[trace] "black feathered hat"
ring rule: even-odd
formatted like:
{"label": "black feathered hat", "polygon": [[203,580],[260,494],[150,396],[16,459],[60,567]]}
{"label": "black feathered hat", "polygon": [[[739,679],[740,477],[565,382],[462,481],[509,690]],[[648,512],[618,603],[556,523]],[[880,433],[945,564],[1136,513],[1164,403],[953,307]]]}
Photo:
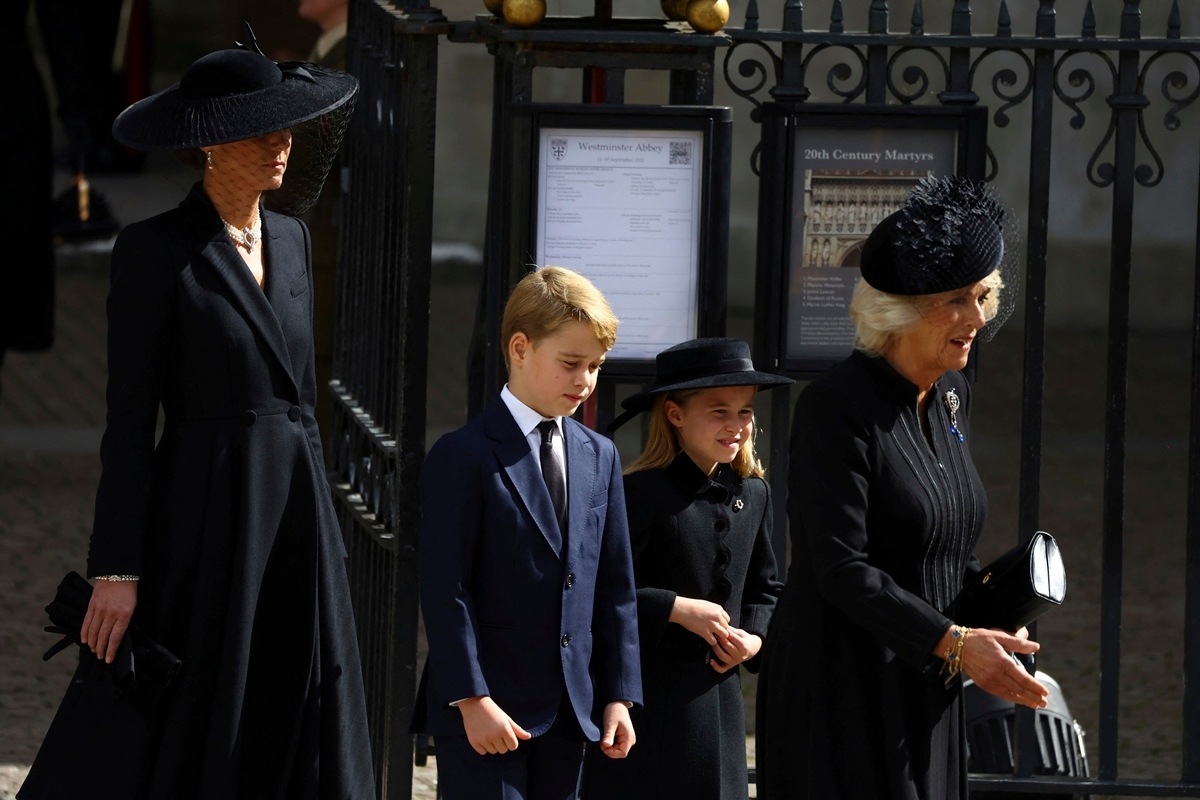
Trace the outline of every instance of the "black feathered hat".
{"label": "black feathered hat", "polygon": [[879,291],[902,296],[931,295],[968,287],[1000,269],[1004,286],[996,315],[981,333],[988,339],[1011,313],[1015,305],[1019,280],[1019,235],[1014,214],[983,183],[959,177],[923,178],[908,196],[903,206],[879,223],[863,245],[860,270],[865,282]]}
{"label": "black feathered hat", "polygon": [[687,390],[732,386],[755,386],[764,389],[795,383],[792,379],[780,375],[757,371],[752,363],[749,345],[742,340],[722,337],[707,337],[689,340],[669,348],[657,354],[655,379],[651,386],[623,400],[621,405],[627,411],[612,422],[607,431],[612,432],[635,415],[652,407],[656,397],[663,394]]}

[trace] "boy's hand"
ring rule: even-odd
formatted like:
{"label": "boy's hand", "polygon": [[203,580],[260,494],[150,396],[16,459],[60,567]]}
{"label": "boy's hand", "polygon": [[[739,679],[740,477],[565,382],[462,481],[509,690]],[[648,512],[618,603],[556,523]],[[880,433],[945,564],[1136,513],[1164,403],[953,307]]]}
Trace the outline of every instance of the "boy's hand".
{"label": "boy's hand", "polygon": [[488,696],[482,696],[461,701],[457,706],[463,717],[465,731],[469,742],[475,751],[481,755],[490,754],[500,754],[517,749],[519,740],[528,740],[532,736],[514,721]]}
{"label": "boy's hand", "polygon": [[604,754],[610,758],[617,759],[622,759],[626,757],[636,741],[636,737],[628,709],[624,702],[616,701],[606,705],[603,715],[603,728],[599,745]]}
{"label": "boy's hand", "polygon": [[758,635],[749,633],[739,628],[731,627],[728,636],[720,640],[712,649],[715,658],[709,661],[711,667],[719,673],[724,673],[755,656],[762,647],[762,639]]}
{"label": "boy's hand", "polygon": [[729,635],[729,615],[722,606],[706,600],[677,596],[669,617],[670,622],[678,624],[705,640],[708,644],[713,645]]}

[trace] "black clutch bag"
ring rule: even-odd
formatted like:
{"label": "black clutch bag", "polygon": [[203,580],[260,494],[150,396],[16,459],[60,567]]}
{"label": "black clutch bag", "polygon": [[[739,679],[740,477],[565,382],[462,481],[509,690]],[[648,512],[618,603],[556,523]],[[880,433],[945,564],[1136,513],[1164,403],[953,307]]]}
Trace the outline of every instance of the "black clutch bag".
{"label": "black clutch bag", "polygon": [[158,696],[177,675],[181,665],[180,659],[140,630],[136,624],[131,624],[120,644],[113,663],[109,664],[95,659],[80,640],[81,626],[91,599],[93,587],[87,580],[72,570],[63,577],[51,602],[45,609],[52,623],[43,630],[61,635],[61,639],[49,648],[43,656],[43,660],[48,660],[61,651],[75,644],[85,651],[86,660],[96,667],[118,695],[123,696],[135,688],[144,695]]}
{"label": "black clutch bag", "polygon": [[973,627],[1001,629],[1014,632],[1034,621],[1051,608],[1061,604],[1066,594],[1066,579],[1064,563],[1056,541],[1048,532],[1037,531],[1029,540],[1012,549],[981,569],[978,574],[968,575],[961,598],[959,615],[963,624]]}

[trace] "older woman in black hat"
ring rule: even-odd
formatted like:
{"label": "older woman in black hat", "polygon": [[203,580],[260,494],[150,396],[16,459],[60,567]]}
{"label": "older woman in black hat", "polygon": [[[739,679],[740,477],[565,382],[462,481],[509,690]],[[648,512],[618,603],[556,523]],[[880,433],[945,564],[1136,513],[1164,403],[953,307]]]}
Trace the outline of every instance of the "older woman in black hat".
{"label": "older woman in black hat", "polygon": [[756,749],[760,797],[776,800],[845,798],[951,800],[968,795],[961,679],[967,677],[998,697],[1035,708],[1044,706],[1047,690],[1009,655],[1038,650],[1025,634],[967,628],[956,619],[965,572],[979,568],[972,555],[987,513],[986,495],[970,456],[970,387],[962,372],[974,343],[990,336],[1012,308],[1016,248],[1011,246],[1013,219],[983,186],[963,179],[923,180],[901,209],[881,222],[864,245],[861,276],[849,309],[857,331],[856,353],[804,388],[793,420],[788,504],[793,553],[787,582],[771,627],[758,690]]}
{"label": "older woman in black hat", "polygon": [[792,382],[786,377],[755,371],[746,342],[724,338],[701,338],[677,345],[657,355],[655,384],[622,402],[627,411],[613,426],[644,410],[650,414],[643,454],[626,469],[625,486],[637,595],[645,708],[632,713],[639,740],[626,759],[617,762],[589,752],[582,794],[585,798],[728,800],[747,797],[744,711],[739,673],[743,667],[753,671],[780,587],[771,541],[771,498],[754,446],[753,400],[756,392]]}
{"label": "older woman in black hat", "polygon": [[[308,65],[278,64],[247,48],[214,52],[191,64],[178,84],[126,109],[114,123],[114,135],[125,146],[192,152],[204,174],[177,208],[124,228],[114,245],[108,306],[108,415],[87,571],[95,583],[80,635],[87,652],[19,797],[30,798],[316,798],[369,800],[375,796],[363,687],[340,530],[325,478],[314,405],[309,236],[299,220],[263,208],[264,195],[299,177],[300,191],[288,195],[297,209],[324,175],[293,176],[288,167],[294,137],[325,146],[328,152],[304,163],[329,165],[358,85],[352,76]],[[182,665],[170,686],[139,685],[115,698],[104,675],[130,625],[177,656]],[[155,442],[160,405],[163,425]]]}

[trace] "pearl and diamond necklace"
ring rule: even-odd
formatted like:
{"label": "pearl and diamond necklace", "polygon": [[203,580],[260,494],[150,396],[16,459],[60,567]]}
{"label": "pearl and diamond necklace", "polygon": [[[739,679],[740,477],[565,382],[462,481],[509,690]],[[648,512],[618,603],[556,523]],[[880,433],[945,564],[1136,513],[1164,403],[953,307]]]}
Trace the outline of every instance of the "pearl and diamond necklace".
{"label": "pearl and diamond necklace", "polygon": [[240,246],[251,252],[256,244],[261,238],[261,216],[256,213],[253,225],[240,229],[227,221],[222,216],[221,220],[228,234],[236,246]]}

